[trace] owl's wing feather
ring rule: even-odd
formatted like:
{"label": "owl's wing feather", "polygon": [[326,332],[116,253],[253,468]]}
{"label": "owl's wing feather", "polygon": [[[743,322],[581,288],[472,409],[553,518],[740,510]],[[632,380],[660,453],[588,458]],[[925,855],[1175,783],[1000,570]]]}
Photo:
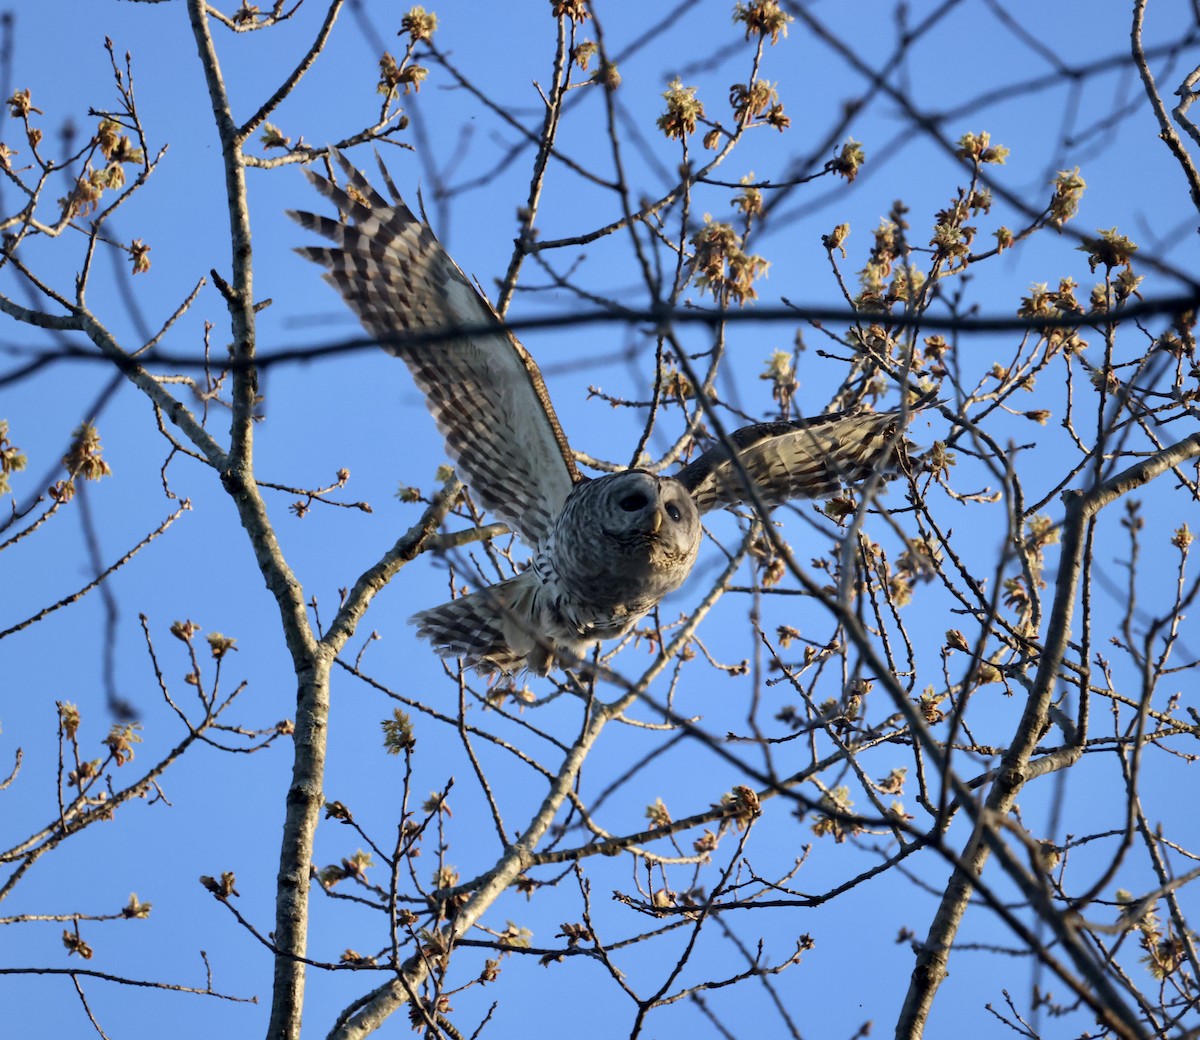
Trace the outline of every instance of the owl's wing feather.
{"label": "owl's wing feather", "polygon": [[[905,465],[909,444],[902,435],[902,413],[854,413],[840,412],[814,418],[756,424],[736,430],[727,437],[741,466],[763,504],[774,505],[793,498],[822,498],[834,493],[843,486],[860,482],[876,471],[893,472]],[[723,443],[704,453],[676,475],[691,494],[700,513],[750,500],[739,467],[734,464],[729,450]]]}
{"label": "owl's wing feather", "polygon": [[346,176],[345,188],[311,171],[305,171],[313,185],[339,209],[340,220],[304,212],[289,213],[304,227],[332,240],[333,246],[303,246],[296,251],[326,268],[325,278],[340,293],[371,335],[386,338],[466,326],[487,331],[427,344],[382,343],[387,350],[404,360],[424,395],[460,476],[483,506],[505,521],[532,547],[546,538],[573,485],[584,479],[577,468],[537,365],[441,246],[430,228],[407,209],[386,171],[382,172],[393,200],[385,200],[356,168],[337,152],[335,156]]}

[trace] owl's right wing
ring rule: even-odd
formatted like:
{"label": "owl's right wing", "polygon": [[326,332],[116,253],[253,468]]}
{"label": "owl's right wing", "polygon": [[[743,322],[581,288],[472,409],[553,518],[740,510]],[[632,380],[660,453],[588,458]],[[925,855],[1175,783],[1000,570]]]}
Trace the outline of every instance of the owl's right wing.
{"label": "owl's right wing", "polygon": [[385,348],[405,361],[424,396],[460,476],[483,506],[505,521],[532,547],[545,540],[573,485],[584,479],[577,469],[537,365],[442,247],[431,230],[406,207],[381,161],[379,166],[393,200],[385,200],[356,168],[338,153],[334,154],[346,177],[345,188],[306,169],[310,182],[338,208],[340,220],[304,212],[289,213],[304,227],[333,240],[333,246],[305,246],[296,251],[326,268],[325,279],[337,289],[371,335],[384,338],[463,327],[475,328],[471,335],[425,344],[382,343]]}
{"label": "owl's right wing", "polygon": [[891,473],[903,468],[910,445],[903,435],[903,413],[839,412],[813,418],[757,424],[738,429],[727,437],[733,453],[723,443],[709,450],[675,475],[690,492],[700,513],[750,500],[742,471],[752,483],[758,498],[768,506],[794,498],[820,498],[830,496],[843,486],[859,483],[876,471]]}

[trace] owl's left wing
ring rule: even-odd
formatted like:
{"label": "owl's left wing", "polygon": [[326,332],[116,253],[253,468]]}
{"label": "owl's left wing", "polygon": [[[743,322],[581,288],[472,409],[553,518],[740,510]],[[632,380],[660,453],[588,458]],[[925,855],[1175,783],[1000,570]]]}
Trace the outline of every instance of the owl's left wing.
{"label": "owl's left wing", "polygon": [[[750,479],[761,502],[771,506],[793,498],[820,498],[833,494],[842,486],[859,483],[878,470],[892,474],[906,464],[909,445],[902,432],[903,413],[839,412],[813,418],[757,424],[736,430],[728,436],[741,468]],[[748,501],[744,480],[725,445],[717,445],[675,475],[690,492],[700,513]]]}
{"label": "owl's left wing", "polygon": [[344,188],[311,171],[305,171],[313,185],[339,209],[341,221],[305,212],[290,212],[301,225],[334,241],[332,246],[307,246],[296,251],[327,268],[325,279],[337,289],[371,334],[384,340],[406,334],[474,327],[473,334],[425,344],[381,343],[405,361],[424,396],[460,475],[482,505],[506,522],[531,546],[539,545],[549,533],[573,485],[584,479],[577,469],[537,365],[442,247],[431,230],[405,206],[381,162],[379,166],[393,200],[385,200],[356,168],[337,152],[333,154],[347,177]]}

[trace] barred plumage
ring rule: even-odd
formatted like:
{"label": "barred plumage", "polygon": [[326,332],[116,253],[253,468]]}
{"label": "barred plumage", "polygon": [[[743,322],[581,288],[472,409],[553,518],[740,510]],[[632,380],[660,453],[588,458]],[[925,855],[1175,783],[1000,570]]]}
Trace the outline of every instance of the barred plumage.
{"label": "barred plumage", "polygon": [[775,505],[794,497],[821,498],[834,494],[839,488],[861,482],[875,472],[896,472],[906,462],[908,443],[901,435],[901,413],[837,412],[811,418],[759,424],[735,430],[726,438],[737,452],[736,466],[728,449],[722,444],[701,455],[677,475],[691,494],[701,515],[716,507],[735,505],[748,500],[740,470],[745,472],[763,505]]}
{"label": "barred plumage", "polygon": [[[305,171],[313,185],[336,205],[344,219],[337,221],[302,211],[290,213],[301,225],[334,241],[334,247],[303,246],[296,251],[327,268],[326,278],[384,347],[405,361],[425,398],[462,478],[485,507],[507,522],[531,545],[546,537],[572,486],[581,479],[536,365],[437,241],[430,228],[418,220],[404,204],[385,170],[383,174],[394,202],[384,200],[360,172],[339,154],[335,155],[347,178],[347,187],[341,187],[311,171]],[[394,341],[399,334],[450,331],[456,327],[486,329],[484,333],[421,346],[407,346]]]}
{"label": "barred plumage", "polygon": [[[381,345],[404,360],[421,389],[460,474],[481,504],[508,523],[534,551],[530,567],[518,576],[413,615],[412,621],[440,655],[460,657],[480,671],[547,673],[556,663],[571,663],[597,641],[622,635],[688,576],[698,552],[703,512],[749,500],[771,505],[796,497],[821,498],[874,473],[898,470],[907,458],[901,413],[838,413],[806,420],[757,424],[740,429],[671,478],[636,469],[589,480],[579,473],[536,364],[444,250],[432,232],[405,205],[381,162],[379,168],[393,200],[385,200],[356,168],[334,152],[347,181],[344,188],[308,170],[310,182],[339,209],[339,220],[302,212],[291,214],[301,225],[333,241],[333,247],[305,246],[297,251],[327,268],[325,275]],[[404,334],[439,333],[423,343],[403,342]]]}

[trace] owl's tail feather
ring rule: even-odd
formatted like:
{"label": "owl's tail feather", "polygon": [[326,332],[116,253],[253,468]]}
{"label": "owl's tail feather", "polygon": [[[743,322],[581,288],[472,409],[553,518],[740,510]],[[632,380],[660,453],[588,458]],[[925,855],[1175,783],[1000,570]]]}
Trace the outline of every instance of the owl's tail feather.
{"label": "owl's tail feather", "polygon": [[545,675],[551,664],[550,653],[537,639],[533,607],[534,594],[537,586],[537,578],[530,569],[511,579],[471,593],[413,615],[408,621],[416,626],[418,635],[431,643],[438,654],[444,657],[459,657],[481,674],[512,673],[525,669]]}

